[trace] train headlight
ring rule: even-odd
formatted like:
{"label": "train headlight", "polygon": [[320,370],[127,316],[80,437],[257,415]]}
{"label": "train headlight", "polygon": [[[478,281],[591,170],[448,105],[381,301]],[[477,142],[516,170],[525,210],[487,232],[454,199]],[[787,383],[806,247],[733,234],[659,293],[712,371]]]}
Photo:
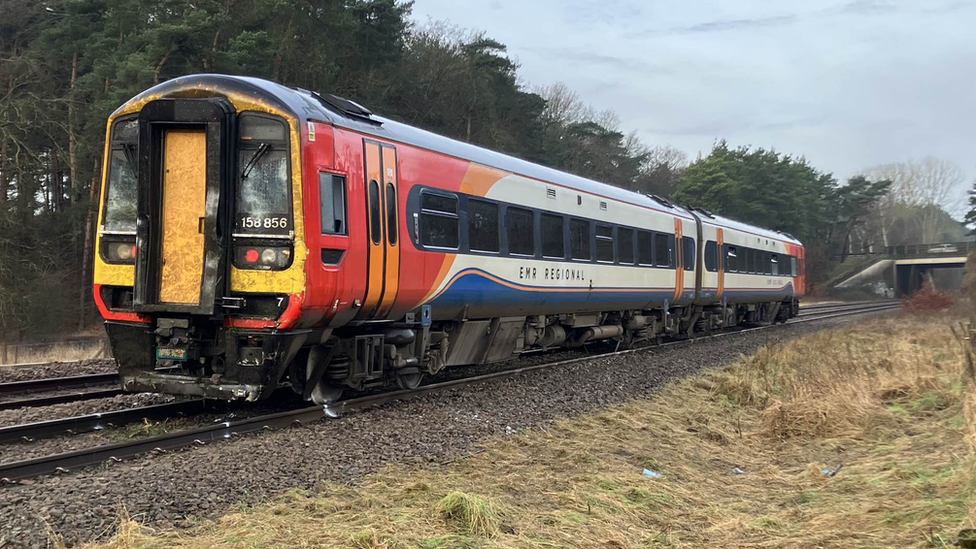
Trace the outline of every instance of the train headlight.
{"label": "train headlight", "polygon": [[102,257],[107,263],[122,264],[134,264],[137,250],[134,238],[130,240],[103,239],[100,248]]}
{"label": "train headlight", "polygon": [[279,270],[287,268],[291,262],[292,251],[290,247],[276,246],[252,245],[239,245],[235,246],[234,263],[236,267],[244,269]]}

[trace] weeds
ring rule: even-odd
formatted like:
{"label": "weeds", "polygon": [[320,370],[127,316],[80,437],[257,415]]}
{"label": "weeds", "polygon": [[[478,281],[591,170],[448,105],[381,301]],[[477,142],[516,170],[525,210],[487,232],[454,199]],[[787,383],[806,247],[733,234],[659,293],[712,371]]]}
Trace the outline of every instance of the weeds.
{"label": "weeds", "polygon": [[458,524],[464,532],[472,535],[490,537],[497,534],[501,522],[496,507],[488,500],[482,497],[458,491],[451,491],[437,503],[437,507],[445,516]]}

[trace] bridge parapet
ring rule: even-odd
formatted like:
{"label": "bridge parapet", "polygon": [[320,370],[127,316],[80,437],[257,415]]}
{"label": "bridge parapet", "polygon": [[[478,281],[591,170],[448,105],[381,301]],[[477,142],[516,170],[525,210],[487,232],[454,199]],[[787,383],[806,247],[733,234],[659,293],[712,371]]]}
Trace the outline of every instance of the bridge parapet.
{"label": "bridge parapet", "polygon": [[929,257],[934,258],[954,256],[967,257],[972,251],[976,251],[976,242],[954,242],[952,243],[926,244],[915,244],[892,246],[886,247],[884,255],[893,258],[918,258]]}

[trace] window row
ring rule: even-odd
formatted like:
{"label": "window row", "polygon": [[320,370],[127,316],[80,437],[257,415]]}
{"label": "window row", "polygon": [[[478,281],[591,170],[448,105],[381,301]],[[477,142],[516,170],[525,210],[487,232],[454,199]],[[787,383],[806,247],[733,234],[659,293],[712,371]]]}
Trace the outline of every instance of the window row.
{"label": "window row", "polygon": [[797,258],[794,256],[740,246],[725,244],[725,272],[739,273],[762,274],[776,276],[797,276]]}
{"label": "window row", "polygon": [[[481,254],[494,254],[542,259],[583,261],[674,268],[676,264],[675,235],[605,223],[546,211],[536,210],[484,199],[425,189],[420,192],[418,242],[423,247]],[[683,237],[682,247],[686,270],[694,270],[695,246],[693,238]]]}

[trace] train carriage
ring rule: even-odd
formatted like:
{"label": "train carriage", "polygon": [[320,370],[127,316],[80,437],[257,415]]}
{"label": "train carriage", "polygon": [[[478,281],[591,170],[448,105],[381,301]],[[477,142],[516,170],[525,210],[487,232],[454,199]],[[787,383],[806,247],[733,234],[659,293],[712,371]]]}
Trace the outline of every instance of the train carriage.
{"label": "train carriage", "polygon": [[105,323],[124,389],[257,400],[286,385],[317,403],[336,399],[344,387],[361,388],[392,381],[409,388],[445,367],[505,360],[529,349],[578,346],[613,338],[625,343],[665,336],[686,337],[743,323],[784,321],[795,314],[803,287],[803,247],[794,238],[526,162],[379,117],[351,101],[246,77],[195,75],[164,82],[128,101],[109,118],[94,278],[94,296]]}

